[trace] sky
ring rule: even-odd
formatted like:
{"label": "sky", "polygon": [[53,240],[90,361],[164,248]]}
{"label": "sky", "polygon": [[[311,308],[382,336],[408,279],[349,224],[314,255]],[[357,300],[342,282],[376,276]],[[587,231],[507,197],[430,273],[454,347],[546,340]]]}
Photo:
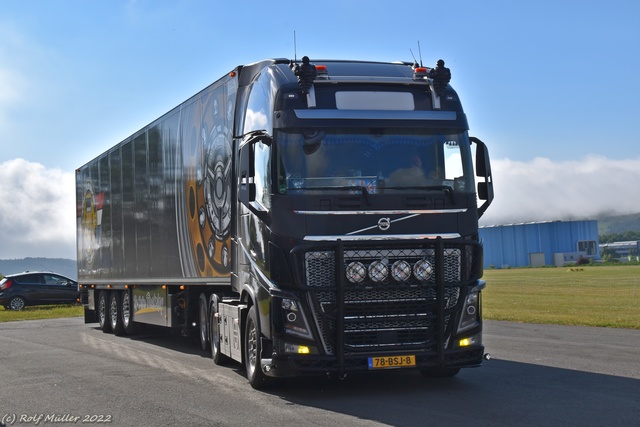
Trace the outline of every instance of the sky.
{"label": "sky", "polygon": [[31,257],[75,258],[75,170],[240,65],[271,57],[286,58],[349,59],[387,61],[422,59],[425,66],[433,66],[441,57],[452,72],[451,84],[461,97],[472,134],[489,145],[496,198],[481,220],[483,225],[533,221],[579,219],[640,212],[640,137],[636,128],[640,119],[640,3],[636,0],[579,0],[497,1],[453,0],[434,2],[327,0],[321,2],[245,0],[241,2],[193,0],[0,0],[0,259]]}

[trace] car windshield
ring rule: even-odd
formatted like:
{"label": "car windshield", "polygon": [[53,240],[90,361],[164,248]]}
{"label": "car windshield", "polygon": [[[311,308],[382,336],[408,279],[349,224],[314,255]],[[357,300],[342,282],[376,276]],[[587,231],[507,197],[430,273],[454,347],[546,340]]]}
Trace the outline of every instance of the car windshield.
{"label": "car windshield", "polygon": [[473,191],[472,165],[468,139],[466,133],[448,134],[427,133],[423,130],[373,129],[332,129],[332,132],[321,130],[308,130],[296,132],[277,131],[274,138],[277,148],[277,158],[278,194],[289,194],[350,191],[355,193],[365,191],[369,194],[427,189],[450,189],[458,192]]}

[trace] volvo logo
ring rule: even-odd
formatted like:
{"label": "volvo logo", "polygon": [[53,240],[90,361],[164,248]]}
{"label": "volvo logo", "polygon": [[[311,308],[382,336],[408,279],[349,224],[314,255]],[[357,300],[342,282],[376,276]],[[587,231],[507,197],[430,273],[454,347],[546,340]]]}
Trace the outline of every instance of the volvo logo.
{"label": "volvo logo", "polygon": [[390,218],[380,218],[378,222],[378,228],[383,231],[385,231],[389,229],[391,224]]}

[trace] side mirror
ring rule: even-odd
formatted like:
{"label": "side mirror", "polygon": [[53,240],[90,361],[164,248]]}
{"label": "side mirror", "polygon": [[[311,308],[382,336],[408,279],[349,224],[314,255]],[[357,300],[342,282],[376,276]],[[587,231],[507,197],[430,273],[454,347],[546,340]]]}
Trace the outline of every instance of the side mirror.
{"label": "side mirror", "polygon": [[255,181],[255,147],[258,142],[266,145],[271,146],[272,142],[272,138],[263,130],[258,130],[245,135],[239,149],[239,178],[238,199],[262,220],[266,222],[268,215],[268,211],[263,208],[256,200],[257,193]]}
{"label": "side mirror", "polygon": [[474,137],[470,137],[470,141],[476,144],[476,176],[485,179],[477,183],[477,194],[479,199],[485,201],[482,205],[478,207],[478,212],[480,218],[482,216],[491,203],[494,197],[493,184],[492,175],[488,150],[485,144],[479,139]]}
{"label": "side mirror", "polygon": [[256,195],[256,189],[254,181],[255,170],[254,153],[254,145],[251,143],[246,143],[240,147],[239,156],[239,182],[238,197],[241,202],[248,206],[255,201]]}

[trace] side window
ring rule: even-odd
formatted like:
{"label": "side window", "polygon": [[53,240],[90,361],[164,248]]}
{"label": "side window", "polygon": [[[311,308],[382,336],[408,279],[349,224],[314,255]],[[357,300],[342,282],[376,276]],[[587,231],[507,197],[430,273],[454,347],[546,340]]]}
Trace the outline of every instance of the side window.
{"label": "side window", "polygon": [[30,274],[26,275],[20,276],[14,278],[14,279],[17,283],[32,284],[38,284],[42,283],[41,276],[40,274]]}
{"label": "side window", "polygon": [[47,274],[44,275],[44,283],[48,285],[62,285],[66,284],[66,280],[63,277]]}
{"label": "side window", "polygon": [[271,90],[270,86],[271,78],[270,74],[265,70],[252,85],[251,92],[248,101],[244,119],[243,133],[247,133],[256,130],[266,130],[270,135],[272,132],[272,116],[273,106],[272,102],[274,97],[271,94]]}
{"label": "side window", "polygon": [[256,190],[256,201],[266,208],[269,209],[271,205],[270,192],[272,178],[271,175],[271,164],[270,157],[271,147],[260,142],[255,144],[255,175],[254,179]]}

